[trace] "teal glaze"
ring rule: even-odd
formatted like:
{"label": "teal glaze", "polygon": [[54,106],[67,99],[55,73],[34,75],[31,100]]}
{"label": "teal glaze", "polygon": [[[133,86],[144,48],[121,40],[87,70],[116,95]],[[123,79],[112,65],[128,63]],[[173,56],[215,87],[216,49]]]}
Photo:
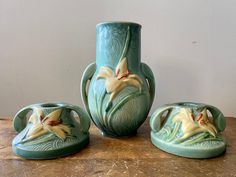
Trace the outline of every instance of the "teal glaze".
{"label": "teal glaze", "polygon": [[[90,125],[89,115],[82,109],[80,107],[64,103],[45,103],[43,104],[36,104],[28,106],[20,110],[15,116],[13,122],[14,129],[18,132],[18,135],[13,139],[12,144],[13,151],[18,155],[28,159],[50,159],[68,155],[75,153],[79,151],[86,146],[89,142],[89,134],[88,130]],[[27,114],[31,114],[29,118],[27,118]],[[78,115],[74,116],[74,111]]]}
{"label": "teal glaze", "polygon": [[155,94],[155,80],[152,71],[145,63],[141,63],[140,54],[140,33],[141,27],[139,24],[127,22],[107,22],[96,25],[96,63],[91,63],[85,70],[81,82],[81,93],[86,108],[96,126],[101,130],[104,135],[115,137],[128,136],[135,134],[137,130],[147,117],[149,111],[151,107]]}
{"label": "teal glaze", "polygon": [[[191,158],[209,158],[214,157],[220,155],[225,152],[226,146],[226,142],[224,138],[221,133],[225,128],[226,124],[224,116],[220,110],[213,106],[200,103],[185,102],[179,103],[165,105],[157,109],[152,115],[150,120],[151,132],[151,140],[154,145],[164,151],[180,156]],[[208,117],[208,112],[211,112],[212,119]]]}

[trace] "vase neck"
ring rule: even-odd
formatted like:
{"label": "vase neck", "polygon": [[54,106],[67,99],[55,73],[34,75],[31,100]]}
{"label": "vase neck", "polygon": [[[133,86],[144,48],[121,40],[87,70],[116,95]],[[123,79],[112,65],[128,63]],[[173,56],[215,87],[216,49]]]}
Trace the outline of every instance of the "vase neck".
{"label": "vase neck", "polygon": [[139,68],[140,62],[140,47],[141,43],[140,36],[140,32],[141,26],[137,24],[133,23],[105,23],[97,26],[96,31],[97,35],[96,42],[96,63],[98,67],[105,66],[106,66],[110,67],[114,69],[117,65],[123,58],[127,58],[128,64],[128,66],[130,70]]}

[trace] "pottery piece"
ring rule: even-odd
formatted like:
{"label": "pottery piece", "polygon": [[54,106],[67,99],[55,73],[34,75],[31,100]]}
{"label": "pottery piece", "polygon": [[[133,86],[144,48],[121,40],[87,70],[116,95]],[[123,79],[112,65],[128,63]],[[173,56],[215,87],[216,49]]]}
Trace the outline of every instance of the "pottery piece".
{"label": "pottery piece", "polygon": [[[13,139],[12,146],[13,150],[16,154],[25,158],[32,159],[49,159],[64,156],[75,153],[79,151],[89,143],[89,134],[88,130],[90,125],[89,115],[82,109],[80,107],[64,103],[46,103],[44,104],[36,104],[28,106],[20,110],[16,115],[13,120],[13,125],[15,129],[19,134]],[[29,118],[26,116],[31,113]],[[77,115],[73,116],[75,112]]]}
{"label": "pottery piece", "polygon": [[[167,152],[177,155],[192,158],[209,158],[217,156],[221,154],[225,151],[226,147],[226,142],[221,133],[225,128],[226,124],[224,116],[220,110],[213,106],[200,103],[185,102],[179,103],[165,105],[157,109],[152,115],[150,120],[151,132],[151,140],[154,145],[159,148]],[[211,117],[207,117],[209,113],[211,113]],[[166,113],[165,117],[163,115]]]}
{"label": "pottery piece", "polygon": [[[153,101],[155,93],[155,80],[152,72],[148,65],[140,62],[140,31],[141,27],[139,24],[126,22],[109,22],[98,24],[96,27],[97,38],[96,49],[96,63],[91,63],[85,70],[81,82],[81,93],[86,108],[96,126],[101,130],[104,135],[115,137],[128,136],[135,134],[137,130],[147,117]],[[90,80],[90,86],[87,85]]]}

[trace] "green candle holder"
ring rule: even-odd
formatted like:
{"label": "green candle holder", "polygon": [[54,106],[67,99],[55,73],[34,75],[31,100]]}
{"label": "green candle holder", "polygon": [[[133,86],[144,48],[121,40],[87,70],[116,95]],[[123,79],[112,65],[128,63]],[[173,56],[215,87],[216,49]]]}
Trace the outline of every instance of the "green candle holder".
{"label": "green candle holder", "polygon": [[[89,134],[88,130],[90,126],[90,122],[88,114],[84,110],[79,107],[68,104],[62,103],[47,103],[45,104],[36,104],[28,106],[19,111],[14,118],[13,123],[15,130],[19,133],[14,139],[12,143],[12,147],[14,152],[18,155],[28,159],[50,159],[59,157],[64,156],[75,153],[79,151],[89,143]],[[32,112],[28,120],[27,116],[30,111]],[[75,112],[78,116],[75,117],[72,112]]]}
{"label": "green candle holder", "polygon": [[[150,123],[151,129],[151,140],[154,145],[159,148],[167,152],[177,155],[192,158],[209,158],[217,156],[221,154],[225,151],[226,147],[226,143],[224,138],[222,137],[221,133],[225,128],[226,125],[224,116],[220,110],[215,107],[209,105],[198,103],[185,102],[183,103],[169,104],[161,107],[156,110],[151,117]],[[208,117],[208,112],[211,112],[212,118]],[[167,113],[164,117],[164,113]]]}

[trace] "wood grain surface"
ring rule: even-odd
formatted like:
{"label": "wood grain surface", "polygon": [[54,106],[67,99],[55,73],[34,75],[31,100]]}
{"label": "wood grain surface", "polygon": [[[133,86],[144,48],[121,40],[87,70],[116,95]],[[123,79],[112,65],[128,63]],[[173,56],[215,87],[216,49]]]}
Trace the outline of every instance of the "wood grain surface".
{"label": "wood grain surface", "polygon": [[11,149],[11,142],[16,134],[12,126],[12,120],[0,118],[0,177],[19,177],[25,177],[46,177],[53,176],[57,177],[64,176],[70,177],[75,176],[92,176],[97,177],[102,176],[132,176],[130,177],[141,176],[145,177],[150,176],[161,176],[166,177],[171,176],[192,177],[215,176],[213,177],[222,176],[227,177],[236,176],[236,118],[227,118],[227,127],[224,133],[228,143],[226,153],[219,157],[208,159],[191,159],[180,157],[163,152],[152,145],[150,141],[150,129],[148,124],[149,119],[141,126],[136,136],[123,139],[116,139],[103,137],[98,130],[93,124],[90,129],[90,143],[86,148],[74,155],[63,158],[48,160],[27,160],[14,155]]}

